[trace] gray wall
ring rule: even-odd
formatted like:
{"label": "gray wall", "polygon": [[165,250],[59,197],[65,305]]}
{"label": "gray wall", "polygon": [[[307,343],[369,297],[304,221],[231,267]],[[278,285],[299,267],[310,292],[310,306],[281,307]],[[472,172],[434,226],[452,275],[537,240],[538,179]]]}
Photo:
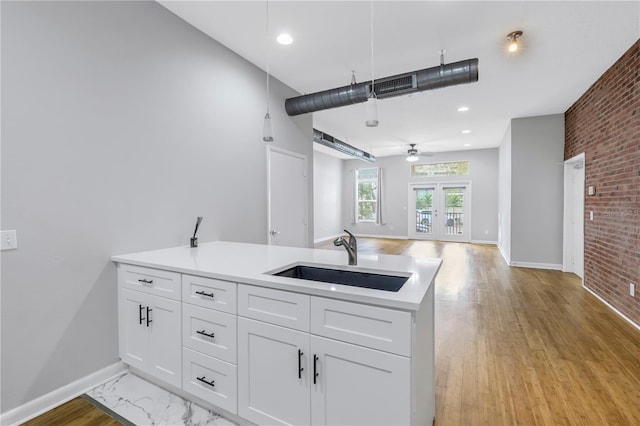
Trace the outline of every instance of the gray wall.
{"label": "gray wall", "polygon": [[499,191],[499,202],[498,200],[499,218],[498,246],[507,263],[510,263],[511,249],[511,124],[509,125],[499,148],[499,181],[498,185]]}
{"label": "gray wall", "polygon": [[[204,216],[199,237],[202,242],[218,239],[263,243],[267,242],[266,149],[261,137],[265,103],[265,73],[193,28],[154,2],[1,2],[2,11],[2,134],[1,182],[2,228],[18,230],[19,249],[2,253],[2,408],[5,412],[117,361],[116,276],[110,255],[187,244],[197,215]],[[311,164],[311,116],[289,119],[283,109],[283,99],[296,94],[275,80],[272,86],[272,113],[278,146],[307,155]],[[310,220],[310,242],[314,233]]]}
{"label": "gray wall", "polygon": [[314,150],[313,168],[314,172],[314,187],[313,194],[315,210],[314,223],[314,237],[315,241],[319,241],[334,237],[339,234],[343,234],[342,219],[342,204],[343,160],[331,156]]}
{"label": "gray wall", "polygon": [[563,206],[564,114],[512,119],[511,125],[511,263],[523,262],[562,265]]}
{"label": "gray wall", "polygon": [[[408,184],[425,180],[410,177],[410,166],[403,156],[381,157],[372,165],[359,160],[344,160],[343,207],[343,222],[345,227],[355,233],[362,235],[373,235],[403,237],[408,237]],[[426,179],[431,182],[444,181],[442,182],[472,181],[472,241],[486,241],[497,242],[498,235],[498,149],[487,149],[439,153],[432,157],[423,157],[420,162],[470,161],[470,176],[452,177],[437,177]],[[350,210],[353,206],[352,173],[355,168],[382,167],[384,175],[386,206],[386,226],[367,223],[351,224]]]}

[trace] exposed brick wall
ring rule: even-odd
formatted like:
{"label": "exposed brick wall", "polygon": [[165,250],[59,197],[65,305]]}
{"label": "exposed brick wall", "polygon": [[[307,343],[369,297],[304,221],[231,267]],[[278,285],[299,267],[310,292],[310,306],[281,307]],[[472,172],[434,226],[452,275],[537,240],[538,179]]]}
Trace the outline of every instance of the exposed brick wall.
{"label": "exposed brick wall", "polygon": [[[584,151],[586,157],[585,190],[585,285],[596,293],[640,326],[640,39],[565,112],[565,160]],[[636,299],[629,296],[629,281],[637,285]],[[596,186],[596,196],[587,195],[586,188],[591,185]],[[589,221],[589,211],[594,211],[594,221]]]}

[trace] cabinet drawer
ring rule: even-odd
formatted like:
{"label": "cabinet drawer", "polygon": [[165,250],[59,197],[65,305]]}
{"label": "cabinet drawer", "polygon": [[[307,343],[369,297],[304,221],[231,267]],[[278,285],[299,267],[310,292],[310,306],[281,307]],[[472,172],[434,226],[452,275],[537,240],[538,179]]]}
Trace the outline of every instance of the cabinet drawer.
{"label": "cabinet drawer", "polygon": [[182,301],[196,305],[229,313],[236,314],[236,283],[189,275],[182,275]]}
{"label": "cabinet drawer", "polygon": [[309,332],[309,306],[310,296],[267,288],[240,284],[238,287],[238,315],[263,321],[270,323],[287,327],[302,331]]}
{"label": "cabinet drawer", "polygon": [[180,300],[180,273],[120,263],[118,266],[118,284],[123,287],[176,300]]}
{"label": "cabinet drawer", "polygon": [[226,362],[213,358],[207,356],[184,347],[183,352],[183,390],[214,404],[234,414],[237,414],[237,367]]}
{"label": "cabinet drawer", "polygon": [[411,353],[411,340],[412,320],[409,312],[323,298],[313,296],[311,300],[311,333],[335,339],[408,357]]}
{"label": "cabinet drawer", "polygon": [[237,327],[236,322],[237,316],[188,304],[183,304],[183,314],[182,329],[183,346],[196,350],[204,354],[235,364],[236,360]]}

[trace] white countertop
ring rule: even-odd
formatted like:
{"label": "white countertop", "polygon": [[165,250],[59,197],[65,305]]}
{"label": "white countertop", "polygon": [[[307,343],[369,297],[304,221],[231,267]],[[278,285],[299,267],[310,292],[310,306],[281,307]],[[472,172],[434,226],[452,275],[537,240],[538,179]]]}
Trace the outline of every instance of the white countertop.
{"label": "white countertop", "polygon": [[[358,266],[349,266],[346,251],[312,249],[217,241],[200,244],[196,249],[186,246],[115,256],[111,258],[115,262],[144,266],[219,279],[333,298],[415,311],[419,309],[420,304],[440,267],[442,259],[389,255],[378,255],[358,254]],[[283,270],[285,266],[299,263],[316,266],[338,269],[387,274],[399,273],[404,276],[411,274],[408,280],[398,292],[394,292],[296,279],[265,274],[270,271]]]}

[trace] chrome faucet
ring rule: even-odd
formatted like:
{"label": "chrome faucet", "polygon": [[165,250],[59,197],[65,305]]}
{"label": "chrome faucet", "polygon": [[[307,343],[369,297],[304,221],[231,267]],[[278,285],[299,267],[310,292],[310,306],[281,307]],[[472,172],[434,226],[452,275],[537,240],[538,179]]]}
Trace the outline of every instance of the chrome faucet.
{"label": "chrome faucet", "polygon": [[343,246],[347,250],[348,256],[348,261],[349,265],[357,265],[357,241],[355,236],[348,231],[344,230],[348,235],[349,233],[349,238],[348,243],[342,236],[334,240],[334,246]]}

